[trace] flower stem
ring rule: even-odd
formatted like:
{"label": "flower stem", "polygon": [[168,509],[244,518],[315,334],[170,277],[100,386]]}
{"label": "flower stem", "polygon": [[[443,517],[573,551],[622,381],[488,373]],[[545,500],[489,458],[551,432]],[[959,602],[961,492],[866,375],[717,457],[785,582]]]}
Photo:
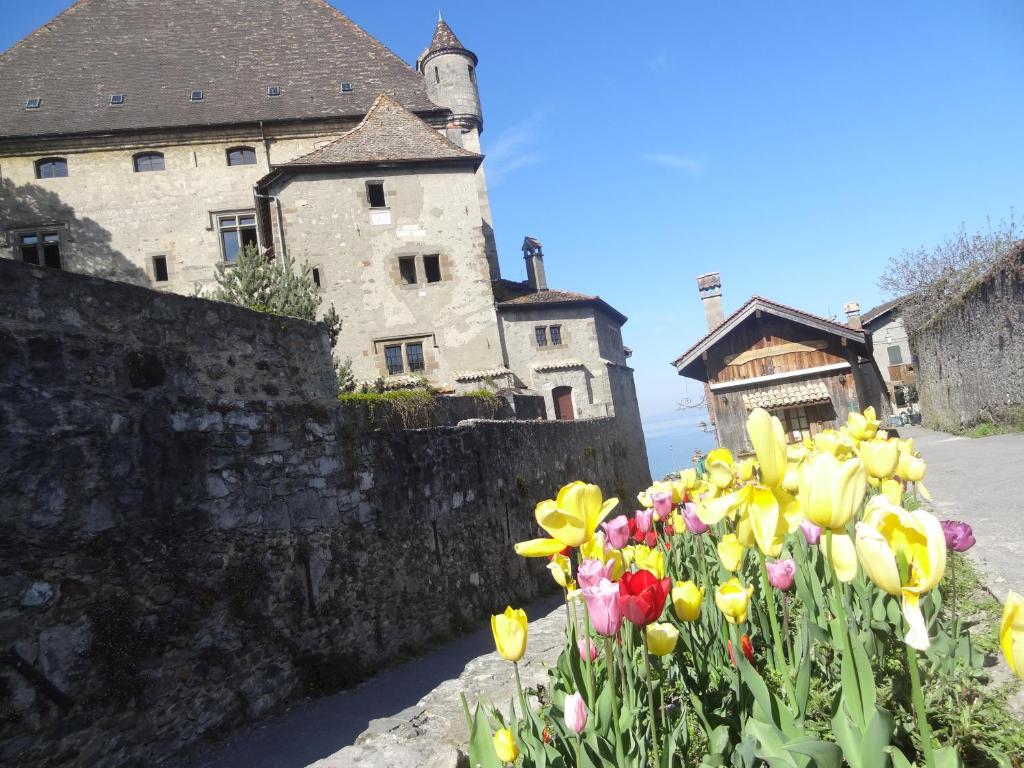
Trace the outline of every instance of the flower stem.
{"label": "flower stem", "polygon": [[959,625],[957,613],[957,591],[956,582],[957,560],[957,554],[955,551],[951,553],[951,580],[952,602],[953,634],[954,644],[959,643]]}
{"label": "flower stem", "polygon": [[927,718],[917,661],[917,651],[908,644],[906,647],[908,666],[911,679],[912,697],[918,722],[926,768],[934,768],[935,765],[930,727]]}
{"label": "flower stem", "polygon": [[576,743],[576,764],[577,768],[582,765],[581,759],[582,749],[582,739],[581,734],[577,734]]}
{"label": "flower stem", "polygon": [[615,664],[612,638],[604,637],[604,643],[607,671],[612,690],[612,700],[613,720],[612,733],[613,743],[617,743],[619,738],[619,721],[620,723],[618,696],[617,675]]}
{"label": "flower stem", "polygon": [[656,712],[651,667],[649,659],[649,652],[646,632],[646,628],[641,628],[641,633],[643,642],[644,658],[648,692],[650,714],[651,748],[653,756],[653,766],[657,768],[660,764],[658,753],[656,719]]}
{"label": "flower stem", "polygon": [[522,717],[527,719],[528,709],[527,701],[522,687],[520,675],[518,668],[518,662],[513,662],[516,686],[522,712]]}
{"label": "flower stem", "polygon": [[765,594],[770,624],[773,636],[774,650],[778,666],[782,674],[790,704],[795,707],[796,698],[785,653],[783,647],[778,625],[774,590],[769,581],[766,565],[766,557],[759,551],[759,557],[761,565],[761,573],[762,589]]}

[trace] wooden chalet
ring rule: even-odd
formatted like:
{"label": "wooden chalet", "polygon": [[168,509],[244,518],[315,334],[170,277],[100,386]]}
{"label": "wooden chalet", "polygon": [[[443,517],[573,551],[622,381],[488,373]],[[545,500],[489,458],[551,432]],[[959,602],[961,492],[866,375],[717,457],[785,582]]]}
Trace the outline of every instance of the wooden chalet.
{"label": "wooden chalet", "polygon": [[843,425],[849,412],[873,406],[880,415],[889,412],[885,384],[872,355],[870,334],[859,327],[848,326],[789,307],[759,296],[752,297],[725,319],[721,313],[721,283],[716,272],[697,278],[710,331],[672,362],[679,374],[705,383],[707,410],[715,429],[719,443],[743,454],[751,449],[745,426],[750,411],[759,406],[778,416],[792,441]]}

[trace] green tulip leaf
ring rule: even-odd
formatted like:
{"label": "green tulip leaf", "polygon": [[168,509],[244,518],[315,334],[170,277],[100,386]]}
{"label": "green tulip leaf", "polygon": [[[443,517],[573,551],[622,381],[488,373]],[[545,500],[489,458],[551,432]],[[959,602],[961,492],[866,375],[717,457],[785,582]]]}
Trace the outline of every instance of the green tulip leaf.
{"label": "green tulip leaf", "polygon": [[892,747],[887,751],[892,760],[892,768],[914,768],[914,766],[897,747]]}
{"label": "green tulip leaf", "polygon": [[842,764],[842,751],[838,745],[808,736],[786,742],[783,746],[788,752],[801,754],[809,757],[815,768],[840,768]]}
{"label": "green tulip leaf", "polygon": [[959,755],[952,746],[947,746],[939,749],[934,752],[934,756],[935,768],[963,768],[963,763]]}
{"label": "green tulip leaf", "polygon": [[889,712],[883,709],[876,708],[867,729],[863,734],[860,747],[860,755],[863,766],[879,766],[884,765],[886,752],[891,742],[896,726],[895,720]]}
{"label": "green tulip leaf", "polygon": [[482,707],[478,706],[474,715],[470,746],[470,762],[479,768],[502,768],[502,764],[495,751],[493,741],[493,732]]}

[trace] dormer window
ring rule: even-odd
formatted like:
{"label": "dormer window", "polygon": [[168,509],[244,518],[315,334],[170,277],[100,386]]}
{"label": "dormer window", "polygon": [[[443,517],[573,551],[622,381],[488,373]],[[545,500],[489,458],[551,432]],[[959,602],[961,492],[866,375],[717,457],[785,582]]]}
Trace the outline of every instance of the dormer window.
{"label": "dormer window", "polygon": [[279,97],[282,93],[280,85],[272,85],[267,87],[267,97]]}
{"label": "dormer window", "polygon": [[68,177],[68,166],[66,158],[46,158],[35,161],[36,178],[40,179],[64,177]]}
{"label": "dormer window", "polygon": [[348,93],[353,91],[353,86],[351,82],[346,81],[342,81],[340,85],[340,91],[343,93]]}
{"label": "dormer window", "polygon": [[115,93],[110,96],[109,102],[110,106],[120,106],[124,105],[126,97],[125,93]]}
{"label": "dormer window", "polygon": [[198,102],[204,99],[204,90],[194,90],[190,92],[189,101],[192,102]]}
{"label": "dormer window", "polygon": [[146,152],[137,154],[133,158],[133,168],[135,172],[142,172],[161,171],[165,170],[164,155],[158,152]]}
{"label": "dormer window", "polygon": [[250,147],[235,147],[227,150],[227,162],[228,166],[248,165],[256,164],[256,153],[254,148]]}
{"label": "dormer window", "polygon": [[26,110],[35,110],[41,108],[41,98],[36,97],[27,99],[25,107]]}

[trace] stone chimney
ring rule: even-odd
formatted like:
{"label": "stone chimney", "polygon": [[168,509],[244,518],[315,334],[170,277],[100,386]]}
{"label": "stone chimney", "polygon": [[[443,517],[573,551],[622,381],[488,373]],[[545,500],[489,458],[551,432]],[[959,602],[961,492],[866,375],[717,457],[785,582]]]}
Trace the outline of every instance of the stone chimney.
{"label": "stone chimney", "polygon": [[697,281],[699,292],[703,304],[709,331],[714,329],[723,322],[724,318],[722,303],[721,281],[719,272],[714,272],[698,276]]}
{"label": "stone chimney", "polygon": [[463,148],[463,136],[461,128],[456,122],[452,121],[447,124],[445,134],[449,141],[458,146]]}
{"label": "stone chimney", "polygon": [[548,290],[541,243],[533,237],[525,237],[522,248],[526,265],[528,286],[535,292]]}
{"label": "stone chimney", "polygon": [[847,320],[847,326],[858,331],[862,329],[862,324],[860,312],[860,304],[856,301],[851,301],[843,305]]}

